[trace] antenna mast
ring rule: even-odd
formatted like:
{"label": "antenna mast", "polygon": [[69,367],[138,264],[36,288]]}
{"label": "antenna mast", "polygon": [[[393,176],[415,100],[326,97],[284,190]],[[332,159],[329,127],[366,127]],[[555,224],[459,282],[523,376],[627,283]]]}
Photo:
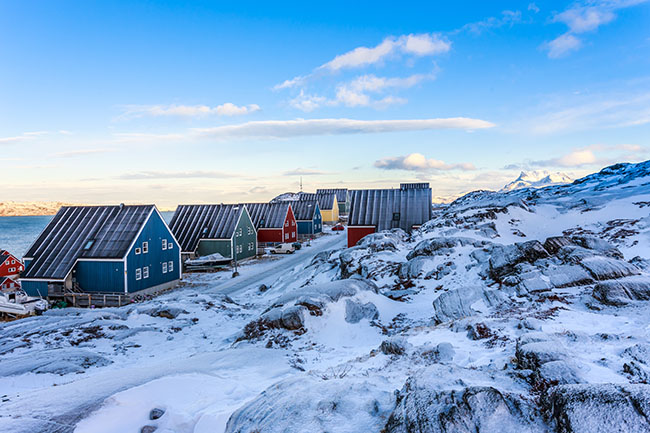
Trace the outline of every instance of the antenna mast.
{"label": "antenna mast", "polygon": [[302,175],[300,178],[300,192],[303,192],[303,188]]}

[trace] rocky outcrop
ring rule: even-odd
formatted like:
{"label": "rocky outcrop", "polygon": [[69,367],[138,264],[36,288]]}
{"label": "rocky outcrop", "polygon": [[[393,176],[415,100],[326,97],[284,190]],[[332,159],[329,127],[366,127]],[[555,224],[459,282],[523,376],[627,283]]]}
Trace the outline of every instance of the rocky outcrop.
{"label": "rocky outcrop", "polygon": [[580,384],[563,385],[552,388],[548,397],[548,403],[551,411],[552,417],[556,424],[558,433],[634,433],[650,431],[650,385]]}
{"label": "rocky outcrop", "polygon": [[595,286],[592,293],[593,297],[604,304],[614,306],[622,306],[634,301],[645,301],[650,300],[650,277],[637,277],[601,282]]}
{"label": "rocky outcrop", "polygon": [[433,301],[433,306],[434,312],[433,319],[436,323],[440,323],[473,315],[478,312],[472,306],[483,301],[484,306],[493,307],[507,301],[507,295],[501,291],[486,289],[479,287],[469,287],[467,288],[451,290],[443,293]]}

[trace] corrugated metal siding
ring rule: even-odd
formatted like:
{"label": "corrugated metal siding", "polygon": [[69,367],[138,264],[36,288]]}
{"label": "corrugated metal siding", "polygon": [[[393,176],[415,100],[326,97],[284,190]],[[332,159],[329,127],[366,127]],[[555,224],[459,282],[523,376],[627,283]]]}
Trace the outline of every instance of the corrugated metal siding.
{"label": "corrugated metal siding", "polygon": [[[143,205],[141,206],[88,206],[62,207],[33,244],[25,256],[33,259],[23,275],[24,278],[36,278],[58,280],[65,278],[78,258],[123,258],[128,248],[147,217],[154,209],[154,205]],[[92,247],[87,250],[83,248],[89,240],[94,240]]]}
{"label": "corrugated metal siding", "polygon": [[234,232],[238,220],[243,209],[242,205],[224,204],[217,205],[179,205],[169,226],[181,245],[183,252],[194,252],[198,245],[199,239],[230,239]]}
{"label": "corrugated metal siding", "polygon": [[119,261],[78,261],[73,271],[73,277],[83,292],[115,292],[124,293],[124,261]]}
{"label": "corrugated metal siding", "polygon": [[[158,213],[154,212],[135,242],[134,248],[127,254],[127,270],[128,292],[133,292],[145,289],[180,279],[181,275],[180,256],[180,249],[178,244],[174,241],[171,233]],[[138,280],[135,279],[136,269],[145,267],[149,266],[149,277]],[[162,262],[173,262],[173,272],[162,273]],[[142,248],[143,242],[148,242],[148,253],[135,254],[135,248]],[[166,239],[167,245],[172,244],[172,248],[162,249],[162,239]]]}
{"label": "corrugated metal siding", "polygon": [[288,202],[280,202],[276,203],[245,203],[250,215],[252,221],[256,229],[263,228],[282,228],[289,208],[292,205]]}
{"label": "corrugated metal siding", "polygon": [[307,193],[301,192],[298,196],[298,201],[317,201],[322,212],[323,211],[332,210],[334,205],[337,201],[336,200],[336,195],[333,193],[323,193],[319,194],[315,193]]}
{"label": "corrugated metal siding", "polygon": [[196,249],[197,256],[204,256],[216,253],[222,254],[221,255],[226,258],[230,258],[232,254],[232,241],[229,239],[225,240],[200,240]]}
{"label": "corrugated metal siding", "polygon": [[348,189],[343,188],[340,188],[336,189],[317,189],[316,194],[335,194],[337,197],[337,202],[340,203],[344,203],[347,201],[348,195]]}
{"label": "corrugated metal siding", "polygon": [[310,221],[314,219],[316,212],[318,208],[318,202],[315,200],[310,200],[308,201],[296,201],[291,204],[296,220],[303,221]]}
{"label": "corrugated metal siding", "polygon": [[[351,205],[348,223],[349,226],[375,226],[378,231],[394,228],[401,228],[407,231],[416,225],[420,225],[431,219],[431,208],[432,196],[431,189],[421,189],[416,189],[355,190],[351,192]],[[399,212],[399,220],[395,221],[393,215]]]}
{"label": "corrugated metal siding", "polygon": [[21,287],[29,296],[40,297],[48,297],[48,285],[47,281],[21,281]]}
{"label": "corrugated metal siding", "polygon": [[313,234],[314,233],[313,229],[314,225],[313,221],[298,221],[297,224],[298,234],[303,235],[309,234]]}
{"label": "corrugated metal siding", "polygon": [[428,189],[430,188],[430,184],[428,183],[401,183],[400,185],[400,189]]}

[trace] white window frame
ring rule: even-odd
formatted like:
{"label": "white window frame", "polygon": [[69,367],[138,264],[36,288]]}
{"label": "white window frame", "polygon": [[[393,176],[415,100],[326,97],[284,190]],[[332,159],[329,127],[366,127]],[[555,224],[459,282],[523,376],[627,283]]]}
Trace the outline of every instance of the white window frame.
{"label": "white window frame", "polygon": [[142,272],[141,268],[136,268],[135,271],[135,280],[138,281],[142,279]]}
{"label": "white window frame", "polygon": [[169,261],[168,264],[168,272],[173,272],[174,268],[173,263],[174,263],[173,261]]}
{"label": "white window frame", "polygon": [[147,254],[148,252],[148,241],[144,241],[142,244],[142,250],[143,254]]}
{"label": "white window frame", "polygon": [[135,255],[140,255],[141,253],[141,248],[137,247],[139,248],[135,248]]}
{"label": "white window frame", "polygon": [[149,266],[146,266],[142,268],[143,270],[143,277],[144,279],[148,279],[149,277]]}
{"label": "white window frame", "polygon": [[162,273],[165,274],[167,273],[167,267],[168,269],[167,262],[162,262]]}
{"label": "white window frame", "polygon": [[288,240],[289,238],[289,233],[287,232],[285,232],[285,240]]}
{"label": "white window frame", "polygon": [[173,249],[173,245],[174,245],[172,241],[170,241],[167,243],[167,247],[169,250]]}
{"label": "white window frame", "polygon": [[163,238],[162,241],[162,250],[166,250],[167,248],[167,239]]}

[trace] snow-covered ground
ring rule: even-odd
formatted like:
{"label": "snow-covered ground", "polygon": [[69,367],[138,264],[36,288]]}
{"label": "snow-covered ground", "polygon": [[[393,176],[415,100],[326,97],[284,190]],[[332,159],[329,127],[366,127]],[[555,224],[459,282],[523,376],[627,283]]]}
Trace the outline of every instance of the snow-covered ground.
{"label": "snow-covered ground", "polygon": [[[570,184],[502,193],[475,191],[436,211],[433,220],[411,235],[396,230],[367,236],[356,247],[344,249],[345,233],[324,236],[294,255],[248,263],[235,280],[225,273],[190,275],[184,287],[147,302],[117,309],[51,311],[41,316],[0,325],[0,431],[103,432],[155,431],[160,432],[542,432],[650,431],[650,314],[650,161],[642,164],[614,166]],[[150,420],[153,409],[165,411],[158,419]]]}

